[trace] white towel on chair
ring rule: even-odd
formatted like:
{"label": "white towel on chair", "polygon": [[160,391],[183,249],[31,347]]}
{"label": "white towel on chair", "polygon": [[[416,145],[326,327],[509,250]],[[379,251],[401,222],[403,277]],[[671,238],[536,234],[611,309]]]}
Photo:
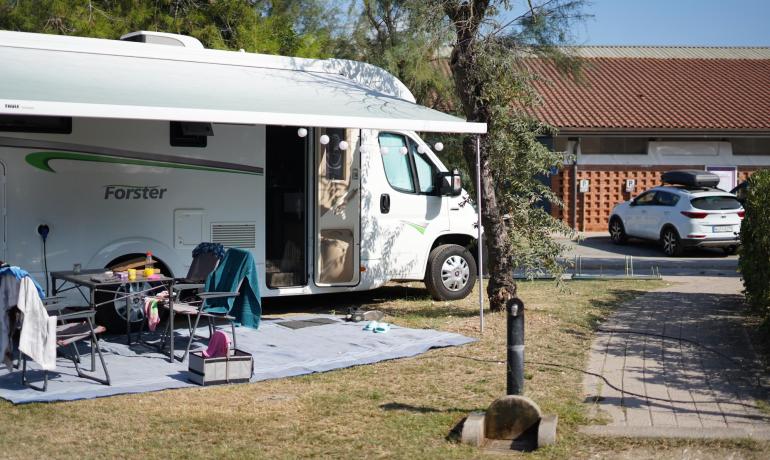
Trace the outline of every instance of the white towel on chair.
{"label": "white towel on chair", "polygon": [[38,364],[45,370],[54,370],[56,366],[56,334],[57,316],[49,316],[31,279],[26,276],[21,282],[17,307],[24,316],[22,326],[19,343],[19,350]]}

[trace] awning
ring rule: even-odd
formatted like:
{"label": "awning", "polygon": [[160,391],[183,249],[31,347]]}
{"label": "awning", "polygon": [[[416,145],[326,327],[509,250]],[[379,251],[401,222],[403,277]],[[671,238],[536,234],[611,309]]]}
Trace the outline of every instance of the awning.
{"label": "awning", "polygon": [[[486,133],[486,123],[472,123],[372,89],[335,73],[311,70],[261,67],[248,64],[248,54],[207,50],[197,51],[171,47],[143,44],[65,37],[53,37],[0,31],[0,114],[17,114],[132,119],[194,121],[228,123],[399,130],[457,133]],[[129,55],[124,52],[109,53],[110,46],[123,50],[144,46],[152,52],[142,55]],[[196,58],[205,55],[226,56],[218,61]],[[79,45],[100,42],[98,50]],[[170,53],[192,57],[176,59]],[[30,40],[33,35],[45,39]]]}

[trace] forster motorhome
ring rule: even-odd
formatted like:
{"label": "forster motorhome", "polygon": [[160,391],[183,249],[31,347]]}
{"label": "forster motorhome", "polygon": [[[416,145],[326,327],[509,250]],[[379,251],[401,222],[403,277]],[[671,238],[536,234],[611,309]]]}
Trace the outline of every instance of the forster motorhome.
{"label": "forster motorhome", "polygon": [[[360,62],[301,59],[202,49],[189,37],[181,37],[174,47],[174,35],[162,34],[163,44],[152,43],[153,33],[132,34],[122,41],[0,32],[0,205],[2,212],[0,259],[25,268],[42,283],[50,271],[71,269],[76,262],[84,268],[108,268],[151,252],[159,265],[167,274],[185,275],[194,246],[208,241],[252,251],[258,264],[262,297],[374,289],[391,280],[424,280],[435,298],[450,299],[466,297],[476,280],[476,263],[468,250],[478,233],[476,213],[456,174],[447,169],[415,131],[483,133],[486,127],[419,106],[402,83],[383,70]],[[116,304],[101,316],[140,319],[141,309]]]}

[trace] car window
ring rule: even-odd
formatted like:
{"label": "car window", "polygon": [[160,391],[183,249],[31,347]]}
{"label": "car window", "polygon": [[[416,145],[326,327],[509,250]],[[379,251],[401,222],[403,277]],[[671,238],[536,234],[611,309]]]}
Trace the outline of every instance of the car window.
{"label": "car window", "polygon": [[678,202],[680,198],[679,196],[673,193],[659,191],[656,196],[656,200],[658,205],[665,206],[675,206]]}
{"label": "car window", "polygon": [[706,196],[692,199],[691,202],[692,206],[697,209],[708,210],[730,210],[739,209],[741,206],[740,202],[734,197],[728,196]]}
{"label": "car window", "polygon": [[435,181],[437,170],[436,168],[424,154],[420,154],[417,149],[418,147],[414,141],[410,140],[409,142],[412,155],[414,159],[419,188],[420,193],[427,194],[432,194],[435,190]]}
{"label": "car window", "polygon": [[655,192],[647,192],[643,194],[636,198],[635,203],[636,205],[641,206],[651,205],[654,204],[655,198]]}
{"label": "car window", "polygon": [[404,154],[402,149],[406,149],[406,139],[400,135],[389,133],[380,133],[379,139],[381,154],[387,180],[394,189],[413,193],[415,189],[408,153]]}

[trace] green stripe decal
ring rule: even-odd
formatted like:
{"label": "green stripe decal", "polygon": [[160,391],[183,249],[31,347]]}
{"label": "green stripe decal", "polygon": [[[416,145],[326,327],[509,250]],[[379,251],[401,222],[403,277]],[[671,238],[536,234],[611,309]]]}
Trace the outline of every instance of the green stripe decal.
{"label": "green stripe decal", "polygon": [[424,234],[426,230],[426,227],[424,226],[417,225],[417,224],[405,221],[401,221],[404,223],[407,225],[408,225],[417,230],[420,234]]}
{"label": "green stripe decal", "polygon": [[31,153],[26,156],[27,163],[34,167],[47,172],[56,172],[50,165],[50,162],[54,160],[63,160],[132,165],[192,170],[201,171],[222,172],[255,175],[261,175],[259,171],[250,171],[231,168],[206,166],[164,161],[153,160],[135,159],[125,157],[95,154],[53,151]]}

